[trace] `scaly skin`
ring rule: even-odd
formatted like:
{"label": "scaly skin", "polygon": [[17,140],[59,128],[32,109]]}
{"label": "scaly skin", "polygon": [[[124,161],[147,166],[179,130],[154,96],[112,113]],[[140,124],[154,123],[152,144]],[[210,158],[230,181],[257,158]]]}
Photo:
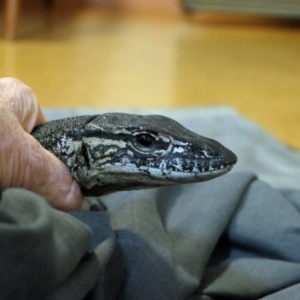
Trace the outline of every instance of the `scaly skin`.
{"label": "scaly skin", "polygon": [[188,130],[175,121],[164,116],[154,115],[145,116],[119,113],[109,113],[100,115],[73,117],[49,122],[36,128],[32,134],[41,144],[45,148],[55,155],[66,164],[70,171],[81,187],[83,192],[87,196],[97,196],[123,190],[139,189],[178,184],[199,182],[209,180],[229,172],[237,161],[236,155],[216,141],[198,135]]}

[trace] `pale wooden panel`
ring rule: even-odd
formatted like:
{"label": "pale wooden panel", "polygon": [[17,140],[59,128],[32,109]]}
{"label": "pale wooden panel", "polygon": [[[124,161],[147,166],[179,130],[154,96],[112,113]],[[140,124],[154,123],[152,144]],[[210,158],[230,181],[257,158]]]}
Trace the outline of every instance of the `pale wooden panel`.
{"label": "pale wooden panel", "polygon": [[15,38],[16,33],[16,29],[18,21],[18,16],[20,5],[20,0],[5,0],[4,11],[4,38],[8,39],[10,40]]}

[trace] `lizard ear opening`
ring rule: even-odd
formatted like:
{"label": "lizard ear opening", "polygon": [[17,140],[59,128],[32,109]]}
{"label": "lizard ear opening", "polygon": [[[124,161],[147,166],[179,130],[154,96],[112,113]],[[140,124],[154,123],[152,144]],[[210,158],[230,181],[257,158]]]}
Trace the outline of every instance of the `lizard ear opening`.
{"label": "lizard ear opening", "polygon": [[88,152],[86,146],[85,147],[84,143],[82,143],[81,153],[83,157],[86,164],[87,168],[90,168],[90,164]]}

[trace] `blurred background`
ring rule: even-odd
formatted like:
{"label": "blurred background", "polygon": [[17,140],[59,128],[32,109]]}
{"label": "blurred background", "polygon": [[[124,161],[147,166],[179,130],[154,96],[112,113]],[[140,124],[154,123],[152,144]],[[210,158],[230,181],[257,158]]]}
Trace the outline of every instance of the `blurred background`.
{"label": "blurred background", "polygon": [[171,108],[209,106],[230,106],[246,118],[250,119],[288,145],[300,150],[300,20],[300,1],[250,1],[151,0],[6,0],[0,2],[1,15],[0,66],[0,77],[9,76],[21,79],[35,91],[42,107],[55,108],[85,107],[110,109],[139,108]]}

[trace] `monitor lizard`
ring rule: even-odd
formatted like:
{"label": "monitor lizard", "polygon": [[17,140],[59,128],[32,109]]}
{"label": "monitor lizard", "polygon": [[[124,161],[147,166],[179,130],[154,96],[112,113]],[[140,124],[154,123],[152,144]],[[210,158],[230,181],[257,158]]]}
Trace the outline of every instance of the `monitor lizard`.
{"label": "monitor lizard", "polygon": [[94,197],[118,191],[149,188],[169,185],[199,182],[209,180],[229,172],[237,161],[236,155],[216,141],[199,135],[190,131],[172,119],[158,115],[139,115],[119,113],[105,113],[107,114],[79,116],[51,121],[35,128],[32,134],[42,146],[64,162],[75,179],[79,184],[85,196]]}

